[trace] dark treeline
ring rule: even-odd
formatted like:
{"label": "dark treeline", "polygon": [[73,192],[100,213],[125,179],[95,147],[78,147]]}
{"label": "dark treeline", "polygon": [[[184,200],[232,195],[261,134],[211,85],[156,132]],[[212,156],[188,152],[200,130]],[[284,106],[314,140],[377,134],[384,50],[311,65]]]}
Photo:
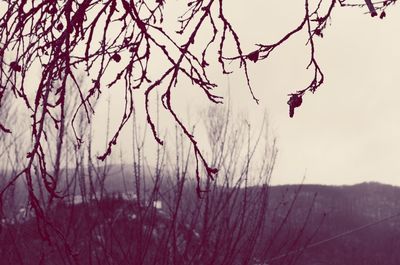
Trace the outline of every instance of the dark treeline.
{"label": "dark treeline", "polygon": [[[150,150],[146,142],[146,130],[138,128],[135,116],[132,125],[132,163],[125,163],[122,153],[119,158],[109,156],[102,162],[93,158],[92,128],[83,122],[77,127],[85,142],[77,143],[71,134],[76,133],[66,129],[61,135],[51,134],[52,127],[48,128],[48,148],[42,151],[50,158],[51,163],[46,165],[52,179],[52,185],[42,180],[39,168],[42,164],[32,164],[32,174],[14,179],[15,174],[24,166],[16,162],[20,157],[21,150],[16,143],[5,151],[1,182],[2,196],[1,228],[0,239],[2,260],[8,264],[231,264],[255,264],[270,257],[269,253],[284,253],[304,243],[302,236],[310,215],[305,216],[302,227],[291,233],[292,237],[286,232],[296,197],[290,198],[292,206],[281,212],[279,202],[270,204],[269,185],[277,153],[275,139],[269,137],[266,119],[255,130],[245,119],[235,118],[229,108],[213,108],[205,112],[204,128],[209,146],[207,153],[212,166],[219,169],[217,178],[196,179],[194,172],[200,170],[199,175],[207,174],[201,167],[197,168],[190,142],[178,128],[173,132],[172,145],[155,146],[153,161],[148,158]],[[2,146],[20,142],[11,135],[2,139]],[[277,240],[284,240],[290,244],[282,244]],[[313,201],[309,201],[307,206],[311,209]],[[261,156],[262,160],[254,158]]]}
{"label": "dark treeline", "polygon": [[[162,196],[141,206],[133,192],[120,190],[119,183],[114,183],[112,192],[107,192],[101,200],[92,199],[85,202],[80,200],[70,201],[60,201],[48,212],[48,217],[66,237],[72,247],[70,256],[64,253],[63,245],[58,246],[61,250],[54,250],[57,245],[50,245],[42,239],[35,224],[35,219],[20,209],[15,218],[4,223],[0,237],[2,246],[0,254],[10,264],[39,264],[41,259],[47,264],[119,264],[125,262],[139,262],[138,255],[142,253],[141,264],[242,264],[251,250],[253,254],[247,264],[372,264],[399,264],[400,256],[397,250],[400,245],[400,218],[395,218],[358,230],[359,228],[397,214],[399,210],[400,188],[374,183],[369,183],[341,187],[313,185],[269,187],[267,205],[263,219],[257,218],[257,211],[262,210],[258,200],[263,188],[257,187],[242,188],[237,190],[220,187],[214,189],[214,193],[223,198],[233,193],[236,200],[242,203],[246,195],[248,202],[258,207],[249,206],[242,228],[239,232],[242,210],[239,203],[234,207],[219,208],[220,201],[214,199],[209,210],[209,227],[204,225],[206,211],[201,210],[204,206],[193,191],[197,183],[188,181],[182,194],[182,208],[186,211],[179,211],[175,217],[171,212],[171,208],[174,204],[173,196]],[[160,185],[160,194],[167,194],[171,186],[166,182]],[[112,182],[119,182],[121,178],[115,170]],[[221,209],[220,218],[214,209]],[[313,247],[318,241],[322,244]],[[234,249],[235,241],[238,247]]]}

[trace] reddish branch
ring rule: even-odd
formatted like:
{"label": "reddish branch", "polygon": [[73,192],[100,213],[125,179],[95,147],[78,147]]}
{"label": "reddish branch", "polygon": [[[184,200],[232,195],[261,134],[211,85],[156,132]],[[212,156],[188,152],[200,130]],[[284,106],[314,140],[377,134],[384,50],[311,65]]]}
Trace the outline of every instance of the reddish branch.
{"label": "reddish branch", "polygon": [[[43,144],[47,142],[46,124],[52,124],[59,132],[59,138],[65,129],[61,124],[66,104],[66,95],[73,92],[79,95],[80,103],[73,115],[72,126],[78,146],[84,141],[75,129],[75,120],[79,113],[84,113],[89,124],[94,113],[93,105],[104,89],[123,84],[125,90],[124,111],[117,129],[111,138],[104,153],[97,158],[103,160],[110,155],[124,126],[131,118],[134,111],[133,90],[144,89],[147,120],[158,143],[163,145],[163,141],[159,136],[150,111],[150,94],[156,90],[164,90],[161,99],[164,107],[170,114],[183,133],[191,141],[196,161],[196,174],[199,184],[197,190],[199,195],[203,191],[200,185],[200,165],[204,168],[208,178],[213,179],[217,172],[205,159],[197,142],[175,110],[171,102],[173,91],[178,82],[178,77],[187,77],[212,103],[222,103],[222,98],[212,92],[217,85],[209,80],[207,68],[210,47],[214,45],[218,48],[218,60],[224,74],[230,73],[226,66],[227,62],[238,61],[244,72],[251,96],[258,103],[252,88],[248,68],[248,61],[255,62],[268,59],[269,55],[296,34],[302,31],[308,32],[307,44],[310,48],[310,61],[307,67],[313,70],[314,76],[307,86],[290,94],[290,98],[296,97],[301,99],[308,90],[313,93],[324,83],[324,75],[318,63],[315,53],[314,37],[323,37],[323,32],[334,9],[338,4],[342,7],[351,6],[366,7],[366,4],[351,5],[342,0],[321,0],[314,6],[309,5],[309,0],[305,0],[304,17],[294,29],[288,32],[277,42],[270,44],[257,44],[257,50],[246,52],[241,47],[240,37],[225,14],[222,0],[189,0],[187,11],[178,18],[181,27],[173,34],[169,34],[163,27],[164,0],[82,0],[46,0],[42,1],[26,0],[18,1],[8,0],[6,10],[0,21],[0,109],[4,91],[9,90],[17,97],[23,99],[26,108],[31,114],[32,122],[31,127],[32,147],[27,156],[26,168],[13,181],[24,174],[29,187],[30,201],[39,219],[44,214],[33,190],[32,177],[34,165],[38,165],[39,175],[51,199],[59,196],[57,192],[57,181],[49,172]],[[26,89],[30,85],[26,78],[36,63],[40,65],[41,74],[38,86],[34,87],[35,95],[33,100],[27,96]],[[152,81],[150,77],[149,61],[165,60],[164,72]],[[371,3],[383,19],[387,7],[396,3],[396,0],[389,0]],[[91,79],[89,89],[84,89],[77,80],[78,71],[85,71]],[[211,38],[204,43],[197,36],[200,29],[207,26],[212,28]],[[229,36],[233,38],[233,44],[236,49],[235,54],[226,57],[225,47]],[[114,78],[106,84],[103,76],[112,67],[118,71]],[[197,56],[192,45],[196,42],[202,43],[201,55]],[[300,106],[299,101],[289,99],[291,109]],[[0,133],[9,133],[12,131],[0,123]],[[155,58],[151,53],[157,49],[163,58]],[[184,42],[177,41],[183,37]]]}

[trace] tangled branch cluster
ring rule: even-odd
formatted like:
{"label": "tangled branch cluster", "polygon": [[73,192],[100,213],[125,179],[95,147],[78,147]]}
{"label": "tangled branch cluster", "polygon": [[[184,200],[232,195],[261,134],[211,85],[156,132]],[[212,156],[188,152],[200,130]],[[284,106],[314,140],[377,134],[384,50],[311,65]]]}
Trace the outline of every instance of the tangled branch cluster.
{"label": "tangled branch cluster", "polygon": [[[223,0],[192,0],[187,3],[187,11],[178,18],[181,27],[172,36],[163,28],[165,0],[157,0],[7,0],[2,3],[6,10],[0,20],[0,107],[6,91],[11,91],[17,97],[23,99],[26,108],[31,114],[32,149],[27,155],[27,163],[25,169],[12,180],[24,175],[30,188],[30,199],[38,217],[42,214],[32,187],[32,165],[36,161],[39,166],[41,179],[52,198],[57,196],[57,183],[47,168],[45,152],[43,146],[46,141],[46,123],[52,124],[61,134],[60,121],[65,114],[67,89],[76,89],[80,98],[80,103],[73,116],[72,124],[77,142],[82,143],[82,138],[74,129],[74,122],[78,112],[83,110],[89,123],[94,112],[93,105],[104,89],[113,87],[123,83],[125,91],[124,111],[120,122],[105,151],[98,159],[103,160],[110,154],[122,129],[134,112],[133,93],[135,89],[144,89],[147,120],[158,143],[163,144],[159,136],[150,111],[150,94],[164,86],[161,100],[164,107],[171,115],[192,144],[197,163],[196,175],[200,178],[199,167],[203,166],[209,178],[213,179],[218,170],[208,164],[195,139],[178,116],[171,103],[171,94],[178,81],[178,77],[183,76],[190,79],[194,86],[202,90],[211,102],[221,103],[223,99],[212,92],[217,85],[208,79],[207,59],[210,55],[209,47],[214,46],[218,48],[217,56],[223,73],[228,75],[227,62],[238,61],[246,77],[248,88],[254,100],[258,102],[251,85],[248,69],[248,63],[267,59],[271,53],[297,33],[305,30],[308,34],[307,44],[310,48],[310,61],[308,67],[314,70],[314,76],[308,86],[288,96],[301,98],[307,91],[315,92],[324,81],[324,75],[315,56],[314,37],[323,37],[323,32],[335,7],[354,6],[342,0],[321,0],[314,6],[305,0],[304,18],[295,28],[286,34],[277,42],[270,44],[257,44],[257,49],[249,52],[244,51],[241,46],[240,38],[224,12]],[[150,62],[161,58],[154,58],[154,51],[158,52],[166,62],[165,70],[155,81],[149,78]],[[199,41],[198,34],[200,29],[209,26],[212,30],[211,38],[202,47],[200,56],[196,54],[193,44]],[[29,74],[39,65],[40,71],[40,79],[32,99],[28,96]],[[84,89],[77,80],[78,72],[83,70],[91,77],[90,89]],[[376,9],[380,11],[382,18],[387,6],[394,4],[397,0],[388,0],[374,3]],[[111,82],[104,81],[104,75],[111,68],[119,70]],[[227,43],[231,38],[237,54],[225,55]],[[0,133],[12,133],[11,124],[4,124],[0,120]],[[299,100],[288,100],[291,110],[299,106]],[[292,106],[290,102],[297,102],[297,106]],[[199,185],[197,193],[203,192]]]}

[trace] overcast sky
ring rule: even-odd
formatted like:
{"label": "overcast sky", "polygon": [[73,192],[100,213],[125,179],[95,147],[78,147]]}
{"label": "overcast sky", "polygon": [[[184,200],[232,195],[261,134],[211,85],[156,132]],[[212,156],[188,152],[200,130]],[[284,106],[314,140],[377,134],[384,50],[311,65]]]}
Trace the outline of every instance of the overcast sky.
{"label": "overcast sky", "polygon": [[[257,95],[262,99],[261,104],[267,107],[274,132],[278,138],[279,154],[277,167],[273,179],[274,183],[298,183],[305,173],[307,183],[340,184],[349,184],[367,181],[375,181],[400,185],[400,138],[400,74],[399,70],[400,58],[400,23],[399,6],[388,9],[386,18],[382,20],[365,15],[366,9],[352,8],[336,8],[333,13],[331,24],[324,32],[324,38],[316,42],[318,59],[326,77],[326,82],[314,95],[308,94],[304,97],[303,104],[296,112],[293,119],[288,118],[287,93],[302,88],[310,78],[310,72],[303,71],[309,57],[305,57],[304,36],[300,35],[285,46],[268,62],[262,62],[253,67],[252,76]],[[269,31],[273,32],[278,23],[295,25],[301,18],[298,11],[301,5],[286,12],[282,9],[272,8],[278,18],[267,19],[261,14],[272,7],[261,1],[253,1],[250,12],[239,12],[246,7],[231,8],[232,16],[236,21],[235,26],[246,35],[246,39],[259,41]],[[263,25],[251,30],[245,30],[250,24]],[[247,23],[239,23],[240,18]]]}
{"label": "overcast sky", "polygon": [[[313,94],[307,93],[303,98],[303,105],[296,110],[294,118],[289,118],[287,100],[289,94],[307,86],[312,77],[312,70],[305,70],[309,60],[309,47],[305,46],[307,36],[303,31],[281,46],[266,60],[255,63],[249,62],[249,72],[255,94],[260,100],[260,104],[256,106],[247,88],[243,73],[233,64],[227,66],[235,72],[229,76],[232,107],[236,113],[243,112],[256,127],[267,108],[269,127],[278,140],[279,154],[272,181],[275,184],[299,183],[305,175],[305,183],[333,184],[338,185],[374,181],[396,185],[400,185],[400,37],[400,5],[388,7],[385,19],[373,18],[367,13],[367,8],[335,8],[328,26],[323,32],[325,37],[315,39],[316,57],[325,75],[325,83]],[[255,49],[254,43],[272,43],[299,25],[304,13],[304,1],[275,1],[253,0],[249,1],[225,1],[225,13],[240,37],[243,50],[247,53]],[[121,119],[123,88],[104,92],[97,106],[94,125],[95,145],[99,153],[105,150],[105,123],[107,94],[111,94],[111,129],[115,128]],[[175,90],[174,107],[182,117],[187,117],[187,113],[195,113],[211,104],[198,89],[194,88],[183,78]],[[226,95],[228,86],[228,77],[222,74],[217,62],[217,56],[211,52],[208,61],[210,65],[210,78],[220,86],[214,91],[218,95]],[[177,29],[176,16],[187,5],[186,1],[167,2],[165,13],[166,30],[172,32]],[[129,124],[120,137],[117,145],[126,153],[131,146]],[[211,28],[203,28],[195,43],[207,42]],[[162,63],[155,61],[153,76],[157,78],[163,69]],[[166,124],[172,124],[168,112],[163,112],[162,116]],[[143,110],[143,102],[136,100],[136,110]],[[198,121],[189,118],[184,121],[192,125]],[[200,143],[205,136],[197,133],[196,138]],[[40,76],[32,77],[32,84]],[[142,119],[142,129],[146,122]]]}
{"label": "overcast sky", "polygon": [[[399,72],[400,56],[400,7],[396,6],[387,9],[387,17],[382,20],[376,17],[372,18],[366,13],[368,9],[336,7],[333,12],[331,23],[324,31],[324,38],[316,40],[316,56],[325,75],[325,82],[314,95],[307,93],[303,98],[303,104],[296,112],[293,120],[288,116],[287,94],[303,88],[310,82],[312,72],[305,69],[309,61],[309,47],[305,47],[306,35],[302,32],[276,50],[268,60],[250,64],[250,75],[256,96],[261,100],[258,107],[251,98],[241,71],[237,71],[229,77],[233,107],[237,112],[245,112],[256,125],[267,108],[271,129],[278,139],[279,156],[273,179],[273,184],[299,183],[305,175],[305,183],[340,184],[350,184],[371,181],[400,185],[400,165],[399,161],[400,141],[400,76]],[[225,1],[225,11],[241,38],[244,51],[249,52],[255,48],[254,43],[271,43],[282,37],[285,32],[296,27],[303,17],[304,5],[301,1],[285,2],[284,1],[249,1]],[[183,112],[190,108],[195,109],[210,103],[188,90],[188,84],[183,82],[180,86],[182,92],[175,106]],[[212,79],[221,86],[215,92],[222,94],[227,87],[227,77],[220,74],[220,68],[216,67],[211,74]],[[105,107],[100,107],[97,113],[98,117],[104,116]],[[120,115],[115,104],[112,115]],[[119,102],[115,90],[113,102]],[[104,128],[104,119],[97,118],[100,122]],[[208,29],[204,29],[203,36],[207,36]],[[173,8],[174,2],[166,8]]]}

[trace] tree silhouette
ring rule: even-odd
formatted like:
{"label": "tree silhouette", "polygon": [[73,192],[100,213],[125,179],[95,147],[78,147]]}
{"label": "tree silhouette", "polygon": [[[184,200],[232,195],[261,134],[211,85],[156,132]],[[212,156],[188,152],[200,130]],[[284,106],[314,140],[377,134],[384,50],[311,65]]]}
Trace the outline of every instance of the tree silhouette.
{"label": "tree silhouette", "polygon": [[[313,93],[324,83],[324,75],[315,55],[315,37],[322,37],[333,10],[338,7],[368,7],[373,17],[380,11],[380,18],[384,18],[386,8],[397,1],[389,0],[372,3],[368,0],[361,4],[351,4],[344,0],[334,0],[304,1],[304,16],[297,26],[285,34],[277,42],[256,44],[256,50],[245,51],[242,47],[240,37],[224,12],[224,2],[220,0],[195,0],[187,2],[187,11],[177,18],[180,25],[176,32],[171,33],[164,28],[164,13],[166,1],[160,0],[46,0],[42,1],[26,0],[16,1],[2,1],[2,16],[0,20],[0,107],[2,112],[7,90],[11,91],[14,96],[23,100],[25,109],[31,114],[31,125],[32,147],[28,154],[25,168],[10,181],[10,185],[21,176],[25,176],[30,192],[30,199],[38,217],[43,214],[32,189],[32,176],[33,164],[37,162],[41,180],[51,197],[58,197],[55,178],[48,170],[46,154],[43,147],[46,142],[46,125],[51,124],[62,134],[67,93],[77,93],[80,102],[72,114],[72,126],[78,146],[84,140],[74,127],[79,113],[83,112],[89,124],[94,113],[93,106],[103,90],[122,84],[125,90],[124,110],[118,127],[111,138],[105,151],[98,159],[103,160],[110,155],[122,129],[131,118],[134,111],[133,91],[139,89],[144,90],[147,121],[157,142],[163,144],[156,127],[150,109],[152,102],[149,96],[161,90],[161,103],[173,118],[176,124],[191,142],[197,165],[196,173],[199,180],[199,167],[204,167],[208,179],[213,179],[218,170],[210,166],[201,152],[197,141],[182,121],[172,105],[172,92],[181,77],[188,78],[212,103],[222,103],[222,97],[212,91],[217,86],[209,77],[208,61],[211,56],[217,56],[223,74],[230,74],[227,63],[238,62],[246,78],[247,87],[254,101],[259,103],[252,87],[248,64],[268,59],[270,55],[297,33],[307,32],[310,61],[307,67],[313,69],[314,75],[307,86],[289,95],[290,116],[294,115],[294,108],[299,107],[303,96],[309,91]],[[163,72],[154,79],[150,80],[151,64],[163,61]],[[210,38],[205,41],[199,39],[199,30],[207,27],[213,30]],[[38,85],[32,89],[29,78],[38,68],[40,73]],[[2,134],[13,133],[12,125],[0,121],[0,130]],[[82,70],[89,76],[90,84],[82,84],[77,77]],[[110,81],[103,76],[112,69],[117,71]],[[229,45],[236,48],[233,54],[226,50]],[[26,91],[34,89],[33,97]],[[216,54],[210,48],[216,46]],[[198,188],[197,193],[201,194],[202,190]]]}

